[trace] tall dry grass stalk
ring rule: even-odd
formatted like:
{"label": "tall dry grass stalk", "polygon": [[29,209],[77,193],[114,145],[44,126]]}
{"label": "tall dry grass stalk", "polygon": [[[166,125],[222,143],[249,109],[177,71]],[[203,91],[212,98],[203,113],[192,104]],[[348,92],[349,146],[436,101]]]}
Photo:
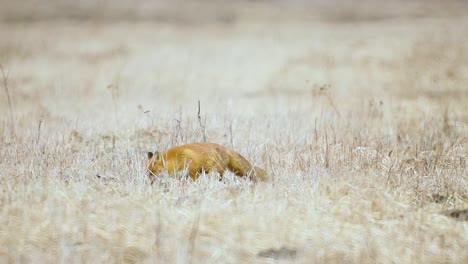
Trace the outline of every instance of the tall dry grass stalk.
{"label": "tall dry grass stalk", "polygon": [[11,100],[10,91],[9,93],[8,83],[9,73],[8,71],[5,75],[5,72],[4,68],[2,64],[0,64],[0,69],[2,76],[3,84],[5,92],[7,99],[9,112],[10,120],[11,132],[11,136],[14,137],[15,135],[15,125],[13,112],[13,108]]}

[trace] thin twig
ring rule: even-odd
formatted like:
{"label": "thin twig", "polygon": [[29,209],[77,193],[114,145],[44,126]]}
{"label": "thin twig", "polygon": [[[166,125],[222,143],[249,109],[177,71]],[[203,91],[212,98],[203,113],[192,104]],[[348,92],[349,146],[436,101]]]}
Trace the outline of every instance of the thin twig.
{"label": "thin twig", "polygon": [[328,142],[328,138],[327,131],[325,131],[325,168],[328,168],[329,166],[330,155],[330,151]]}
{"label": "thin twig", "polygon": [[11,128],[12,136],[16,135],[15,134],[15,126],[14,122],[13,109],[11,99],[9,92],[8,85],[9,72],[7,72],[6,76],[5,73],[4,68],[2,64],[0,64],[0,68],[2,75],[4,87],[7,97],[9,107],[10,115]]}
{"label": "thin twig", "polygon": [[234,148],[233,137],[232,121],[232,119],[230,119],[229,126],[230,139],[231,147]]}
{"label": "thin twig", "polygon": [[[111,84],[107,86],[107,87],[111,94],[112,102],[113,104],[114,116],[116,128],[116,131],[118,131],[120,126],[119,123],[118,115],[117,111],[118,105],[117,107],[117,102],[119,95],[119,90],[118,92],[119,87],[117,85]],[[115,149],[116,139],[116,135],[117,134],[113,133],[112,142],[112,147],[114,151]]]}
{"label": "thin twig", "polygon": [[38,129],[37,136],[36,145],[39,143],[41,131],[41,127],[43,122],[44,121],[40,120],[38,125]]}
{"label": "thin twig", "polygon": [[179,112],[179,118],[174,118],[176,122],[176,123],[171,136],[172,145],[176,145],[184,142],[184,138],[182,126],[182,113],[180,109]]}
{"label": "thin twig", "polygon": [[206,121],[206,117],[205,120],[205,125],[202,125],[202,122],[200,113],[201,109],[200,104],[200,100],[198,100],[198,111],[197,115],[200,127],[201,127],[203,135],[203,141],[206,142],[206,133],[205,129]]}

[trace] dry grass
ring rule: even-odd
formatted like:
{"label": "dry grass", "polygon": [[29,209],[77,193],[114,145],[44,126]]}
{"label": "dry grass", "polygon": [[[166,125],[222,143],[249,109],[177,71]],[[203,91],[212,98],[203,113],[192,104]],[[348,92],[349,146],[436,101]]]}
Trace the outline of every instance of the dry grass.
{"label": "dry grass", "polygon": [[[124,2],[114,6],[102,0],[99,13],[86,1],[71,13],[65,12],[72,1],[35,9],[31,5],[17,6],[8,0],[0,24],[0,63],[9,74],[8,85],[11,107],[2,86],[0,101],[0,237],[0,263],[89,263],[275,263],[468,263],[468,225],[464,209],[468,208],[468,19],[461,15],[468,7],[460,0],[445,5],[437,1],[427,5],[398,3],[381,8],[375,4],[341,8],[318,3],[314,6],[238,2],[227,7],[206,2],[184,6],[143,4],[132,8]],[[188,142],[199,141],[205,136],[211,141],[230,146],[270,172],[271,182],[256,184],[231,176],[223,183],[210,174],[195,182],[165,178],[149,186],[144,169],[146,152]],[[194,13],[191,5],[210,7],[201,13]],[[11,125],[10,108],[14,119]]]}

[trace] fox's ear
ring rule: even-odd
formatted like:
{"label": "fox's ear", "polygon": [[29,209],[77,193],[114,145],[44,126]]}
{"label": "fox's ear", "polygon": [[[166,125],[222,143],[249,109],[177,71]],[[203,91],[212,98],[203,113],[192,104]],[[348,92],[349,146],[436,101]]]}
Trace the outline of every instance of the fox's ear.
{"label": "fox's ear", "polygon": [[149,152],[147,153],[148,159],[151,159],[153,157],[153,153],[151,152]]}
{"label": "fox's ear", "polygon": [[155,151],[154,153],[155,161],[157,161],[161,160],[161,153],[159,151]]}

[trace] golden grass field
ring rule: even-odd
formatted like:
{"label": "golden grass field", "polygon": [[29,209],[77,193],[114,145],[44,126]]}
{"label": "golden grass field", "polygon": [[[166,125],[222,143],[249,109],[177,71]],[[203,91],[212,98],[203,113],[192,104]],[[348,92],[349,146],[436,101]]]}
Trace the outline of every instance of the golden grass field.
{"label": "golden grass field", "polygon": [[[468,202],[468,5],[463,1],[362,1],[351,4],[344,1],[238,1],[76,1],[0,1],[0,62],[4,74],[0,78],[0,263],[468,263],[468,211]],[[269,171],[270,181],[258,184],[230,175],[221,183],[213,173],[194,182],[164,176],[150,186],[145,169],[146,153],[189,142],[202,141],[205,135],[208,140],[233,148],[255,164]]]}

